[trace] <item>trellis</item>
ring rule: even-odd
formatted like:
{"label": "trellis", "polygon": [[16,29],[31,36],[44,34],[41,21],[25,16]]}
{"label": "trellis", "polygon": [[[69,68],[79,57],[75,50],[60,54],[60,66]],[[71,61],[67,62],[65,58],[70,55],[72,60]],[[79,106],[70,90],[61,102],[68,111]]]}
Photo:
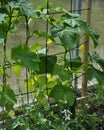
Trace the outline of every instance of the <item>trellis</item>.
{"label": "trellis", "polygon": [[[69,11],[73,13],[77,13],[81,14],[82,11],[86,11],[86,17],[87,17],[86,21],[90,24],[91,10],[91,0],[86,0],[86,8],[81,7],[82,0],[70,0],[70,7]],[[20,104],[18,103],[20,102],[16,103],[19,105],[22,105],[22,100],[26,100],[25,103],[30,103],[32,100],[31,95],[34,94],[34,91],[29,91],[29,89],[28,82],[27,82],[26,83],[26,92],[22,92],[15,95],[18,97],[21,97],[21,101]],[[29,28],[28,21],[26,16],[23,16],[25,20],[25,26],[26,24],[25,33],[26,37],[25,40],[25,44],[28,45],[29,45],[29,36],[30,36],[29,32]],[[83,76],[82,85],[82,96],[85,96],[86,95],[87,85],[87,81],[85,76]],[[4,57],[3,62],[4,60],[4,64],[7,64],[6,57],[8,48],[7,47],[7,42],[8,41],[4,40],[4,44],[3,49]],[[2,90],[3,91],[5,91],[5,88],[4,87],[7,82],[8,78],[7,80],[6,73],[6,68],[3,68],[3,76],[2,83],[4,84]],[[47,61],[47,57],[48,55],[47,50],[45,53],[46,53],[45,65],[46,67],[46,76],[47,74],[47,65],[48,67]],[[28,73],[28,69],[26,69],[24,70],[25,74],[24,77],[25,75],[26,81],[27,81],[28,81],[28,75],[29,77]],[[45,26],[46,33],[48,33],[49,27],[48,22],[48,20],[44,26]],[[46,51],[47,49],[48,48],[47,43],[48,39],[46,37],[44,45],[46,48]],[[55,55],[59,56],[65,52],[60,52],[58,53],[56,52],[53,54],[50,55]],[[48,15],[52,15],[53,13],[48,11],[48,3],[47,6],[47,13]],[[88,51],[89,45],[87,44],[86,43],[87,47],[86,45],[86,52],[84,53],[88,53]],[[87,62],[87,58],[84,56],[87,54],[84,54],[83,61],[86,62]],[[85,37],[85,41],[89,42],[89,41],[88,37]],[[58,14],[62,13],[61,11],[60,13],[54,12],[54,15],[58,15]],[[78,53],[79,52],[75,52],[74,54],[73,52],[73,56],[77,55]],[[47,96],[49,90],[47,88]],[[75,80],[75,85],[76,83],[78,87],[78,85],[76,81]],[[47,82],[47,77],[46,79],[46,84]],[[5,111],[4,107],[3,110],[4,111]],[[26,97],[26,98],[23,97],[27,96]],[[76,87],[75,89],[77,89]],[[11,81],[12,83],[12,80]]]}

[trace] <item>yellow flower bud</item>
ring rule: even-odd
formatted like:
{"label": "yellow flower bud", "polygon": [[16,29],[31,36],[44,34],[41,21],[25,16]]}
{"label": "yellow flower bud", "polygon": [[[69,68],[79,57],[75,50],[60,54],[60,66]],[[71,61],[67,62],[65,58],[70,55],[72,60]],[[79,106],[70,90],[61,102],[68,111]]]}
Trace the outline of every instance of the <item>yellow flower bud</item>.
{"label": "yellow flower bud", "polygon": [[81,46],[80,44],[79,50],[84,51],[85,49],[85,45],[83,43]]}
{"label": "yellow flower bud", "polygon": [[48,39],[47,42],[48,45],[53,43],[54,42],[50,39]]}

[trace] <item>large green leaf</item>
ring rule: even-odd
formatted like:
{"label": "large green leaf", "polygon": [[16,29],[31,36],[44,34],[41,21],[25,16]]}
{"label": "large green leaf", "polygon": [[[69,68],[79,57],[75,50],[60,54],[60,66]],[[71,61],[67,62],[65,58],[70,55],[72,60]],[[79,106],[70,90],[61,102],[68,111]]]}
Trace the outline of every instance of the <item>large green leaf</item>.
{"label": "large green leaf", "polygon": [[30,2],[27,0],[20,0],[20,12],[24,15],[28,16],[29,17],[33,17],[34,15],[34,11],[31,6]]}
{"label": "large green leaf", "polygon": [[56,37],[57,35],[59,37],[62,43],[62,45],[67,51],[71,51],[75,46],[77,43],[77,42],[79,35],[80,29],[76,27],[70,27],[64,28],[58,27],[55,27],[51,28],[51,33],[52,37]]}
{"label": "large green leaf", "polygon": [[52,90],[50,94],[50,97],[54,98],[56,101],[67,101],[67,102],[71,107],[73,105],[75,101],[75,96],[76,98],[75,94],[71,88],[65,88],[64,86],[60,85],[56,85]]}
{"label": "large green leaf", "polygon": [[93,61],[100,65],[100,66],[104,71],[104,59],[103,59],[96,53],[91,56],[91,61]]}
{"label": "large green leaf", "polygon": [[66,13],[62,15],[61,18],[64,24],[64,25],[73,27],[77,27],[81,25],[80,24],[79,22],[81,18],[80,17],[78,14],[72,14]]}
{"label": "large green leaf", "polygon": [[74,104],[76,95],[75,94],[71,88],[67,88],[65,89],[64,100],[66,100],[71,107],[73,104]]}
{"label": "large green leaf", "polygon": [[53,97],[56,101],[63,100],[64,100],[64,94],[65,90],[63,86],[61,85],[56,85],[52,90],[50,94],[50,97]]}
{"label": "large green leaf", "polygon": [[9,5],[12,9],[17,9],[17,7],[20,11],[21,14],[22,12],[22,14],[27,16],[30,17],[34,16],[34,11],[31,6],[30,2],[27,0],[7,0],[7,1]]}
{"label": "large green leaf", "polygon": [[38,72],[42,74],[47,73],[52,73],[52,72],[57,61],[57,57],[55,56],[48,56],[42,55],[41,57],[40,55],[39,69],[40,71]]}
{"label": "large green leaf", "polygon": [[17,101],[15,95],[13,91],[10,87],[11,86],[7,85],[5,86],[4,87],[4,91],[0,91],[0,106],[1,106],[5,107],[7,111],[11,110],[13,107],[13,106],[16,102]]}
{"label": "large green leaf", "polygon": [[39,59],[36,53],[32,52],[30,52],[28,47],[25,45],[19,44],[21,45],[16,46],[18,47],[12,48],[11,53],[11,58],[21,65],[32,70],[39,70],[38,64],[39,60]]}
{"label": "large green leaf", "polygon": [[68,51],[70,51],[74,48],[77,43],[78,38],[78,34],[75,32],[73,32],[73,30],[69,28],[65,29],[60,33],[60,39],[64,48]]}
{"label": "large green leaf", "polygon": [[60,35],[60,33],[63,29],[60,27],[52,27],[51,29],[51,33],[52,37],[56,37]]}
{"label": "large green leaf", "polygon": [[67,58],[67,62],[69,65],[71,69],[79,69],[79,67],[81,67],[83,63],[82,62],[80,56],[75,56],[77,57],[73,57],[70,59],[71,58]]}
{"label": "large green leaf", "polygon": [[104,72],[99,70],[95,68],[91,65],[90,65],[87,70],[85,74],[88,80],[90,80],[90,81],[95,78],[100,84],[104,84],[104,78],[103,80],[104,74]]}
{"label": "large green leaf", "polygon": [[98,37],[99,39],[99,34],[90,27],[87,23],[88,22],[86,22],[82,20],[81,19],[80,24],[86,35],[87,34],[90,38],[91,36],[92,41],[93,39],[94,46],[95,48],[98,44],[99,46]]}
{"label": "large green leaf", "polygon": [[71,76],[71,74],[68,69],[63,66],[65,65],[60,65],[56,64],[54,67],[52,74],[54,75],[58,75],[61,79],[63,81],[69,80]]}

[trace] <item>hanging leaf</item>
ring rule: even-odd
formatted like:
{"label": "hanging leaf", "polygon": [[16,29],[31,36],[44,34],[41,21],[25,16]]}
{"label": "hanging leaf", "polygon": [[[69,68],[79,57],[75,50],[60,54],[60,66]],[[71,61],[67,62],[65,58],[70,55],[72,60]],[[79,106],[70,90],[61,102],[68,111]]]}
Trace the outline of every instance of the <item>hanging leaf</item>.
{"label": "hanging leaf", "polygon": [[104,77],[104,72],[99,70],[95,68],[91,65],[90,65],[87,70],[85,74],[88,80],[90,80],[90,81],[95,78],[100,84],[104,84],[104,79],[101,77]]}
{"label": "hanging leaf", "polygon": [[100,36],[96,31],[91,28],[90,29],[91,35],[92,33],[94,37],[98,40]]}
{"label": "hanging leaf", "polygon": [[80,56],[75,56],[77,57],[73,57],[70,59],[71,58],[67,58],[67,62],[71,69],[79,69],[83,64],[81,60]]}
{"label": "hanging leaf", "polygon": [[41,55],[43,56],[40,56],[39,69],[40,70],[39,73],[41,74],[48,73],[52,73],[52,72],[57,61],[57,57],[55,56],[48,56],[46,57],[45,55]]}
{"label": "hanging leaf", "polygon": [[52,74],[54,75],[58,75],[61,79],[63,81],[69,80],[72,75],[71,76],[71,71],[70,73],[68,69],[63,66],[65,65],[60,65],[56,64],[54,67]]}
{"label": "hanging leaf", "polygon": [[100,65],[100,66],[104,71],[104,59],[103,59],[96,53],[94,54],[91,56],[90,55],[91,61],[93,61]]}
{"label": "hanging leaf", "polygon": [[32,70],[39,70],[39,66],[38,65],[39,59],[36,53],[32,52],[30,52],[28,47],[25,45],[19,44],[21,45],[16,46],[18,47],[12,48],[11,53],[11,59],[15,60],[17,63],[23,66]]}
{"label": "hanging leaf", "polygon": [[64,100],[64,94],[65,90],[63,86],[61,85],[56,85],[52,90],[50,94],[50,97],[53,97],[56,101],[63,100]]}
{"label": "hanging leaf", "polygon": [[76,31],[75,33],[73,28],[73,30],[70,28],[66,28],[68,29],[64,29],[60,34],[60,39],[64,48],[65,48],[65,50],[69,51],[73,50],[73,49],[77,43],[78,37],[78,35]]}
{"label": "hanging leaf", "polygon": [[5,90],[4,91],[0,91],[0,106],[5,107],[7,111],[11,110],[16,102],[17,102],[15,95],[13,91],[10,87],[11,86],[8,85],[4,86]]}
{"label": "hanging leaf", "polygon": [[36,35],[40,37],[50,38],[51,40],[51,36],[45,32],[37,30],[34,30],[34,35]]}
{"label": "hanging leaf", "polygon": [[73,104],[74,104],[76,96],[72,89],[70,88],[66,88],[65,91],[64,100],[66,100],[71,107]]}
{"label": "hanging leaf", "polygon": [[86,22],[82,20],[81,19],[80,24],[82,28],[89,37],[91,37],[91,38],[93,41],[95,49],[97,46],[98,44],[99,46],[98,37],[99,39],[99,34],[95,31],[91,29],[91,27],[86,23],[88,22]]}
{"label": "hanging leaf", "polygon": [[56,37],[60,35],[60,33],[63,29],[60,27],[52,27],[51,29],[51,33],[52,37]]}
{"label": "hanging leaf", "polygon": [[73,105],[75,101],[75,96],[76,98],[75,94],[71,88],[65,88],[65,87],[61,85],[57,85],[51,90],[50,97],[51,97],[55,99],[57,101],[67,101],[67,102],[71,107]]}
{"label": "hanging leaf", "polygon": [[95,49],[99,44],[98,40],[91,32],[90,34],[91,39],[92,38],[94,45]]}
{"label": "hanging leaf", "polygon": [[[73,49],[77,43],[79,36],[81,32],[81,30],[77,21],[73,19],[73,21],[72,21],[68,19],[64,20],[63,18],[60,22],[58,20],[58,23],[56,19],[55,23],[56,22],[54,27],[51,28],[51,33],[52,37],[57,37],[57,35],[60,39],[62,43],[62,45],[65,49],[65,50],[69,51],[73,50]],[[72,23],[73,22],[75,23]]]}

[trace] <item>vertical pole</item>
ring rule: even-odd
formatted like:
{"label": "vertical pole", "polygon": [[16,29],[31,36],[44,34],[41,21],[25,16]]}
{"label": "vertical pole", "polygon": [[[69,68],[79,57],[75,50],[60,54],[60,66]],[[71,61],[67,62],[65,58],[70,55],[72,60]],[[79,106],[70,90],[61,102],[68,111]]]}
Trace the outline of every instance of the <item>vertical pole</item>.
{"label": "vertical pole", "polygon": [[[46,51],[45,64],[46,68],[45,66],[46,76],[46,85],[48,81],[47,77],[48,71],[47,73],[48,69],[47,71],[48,67],[47,61],[48,59],[47,60],[48,56],[47,47],[48,49],[47,42],[48,38],[46,36]],[[46,90],[48,103],[50,103],[49,96],[49,91],[47,86]],[[49,13],[49,9],[48,11],[49,7],[49,0],[46,0],[47,12],[48,15]],[[46,32],[48,35],[48,19],[46,22]]]}
{"label": "vertical pole", "polygon": [[[85,45],[85,51],[83,53],[83,64],[84,62],[83,72],[85,72],[87,68],[86,63],[87,65],[88,59],[89,45],[89,37],[86,35],[84,39],[86,44]],[[86,15],[86,20],[88,24],[90,24],[91,18],[91,8],[92,0],[86,0],[86,10],[87,8]],[[81,96],[86,96],[87,90],[87,79],[85,75],[83,75],[82,78],[82,92]]]}
{"label": "vertical pole", "polygon": [[79,14],[81,14],[81,8],[82,0],[74,0],[72,1],[73,5],[73,12]]}
{"label": "vertical pole", "polygon": [[[26,41],[25,42],[28,47],[28,44],[30,36],[30,32],[28,23],[28,19],[26,15],[25,17],[26,27]],[[28,69],[26,67],[26,82],[27,94],[27,102],[29,105],[29,91],[28,78]]]}

